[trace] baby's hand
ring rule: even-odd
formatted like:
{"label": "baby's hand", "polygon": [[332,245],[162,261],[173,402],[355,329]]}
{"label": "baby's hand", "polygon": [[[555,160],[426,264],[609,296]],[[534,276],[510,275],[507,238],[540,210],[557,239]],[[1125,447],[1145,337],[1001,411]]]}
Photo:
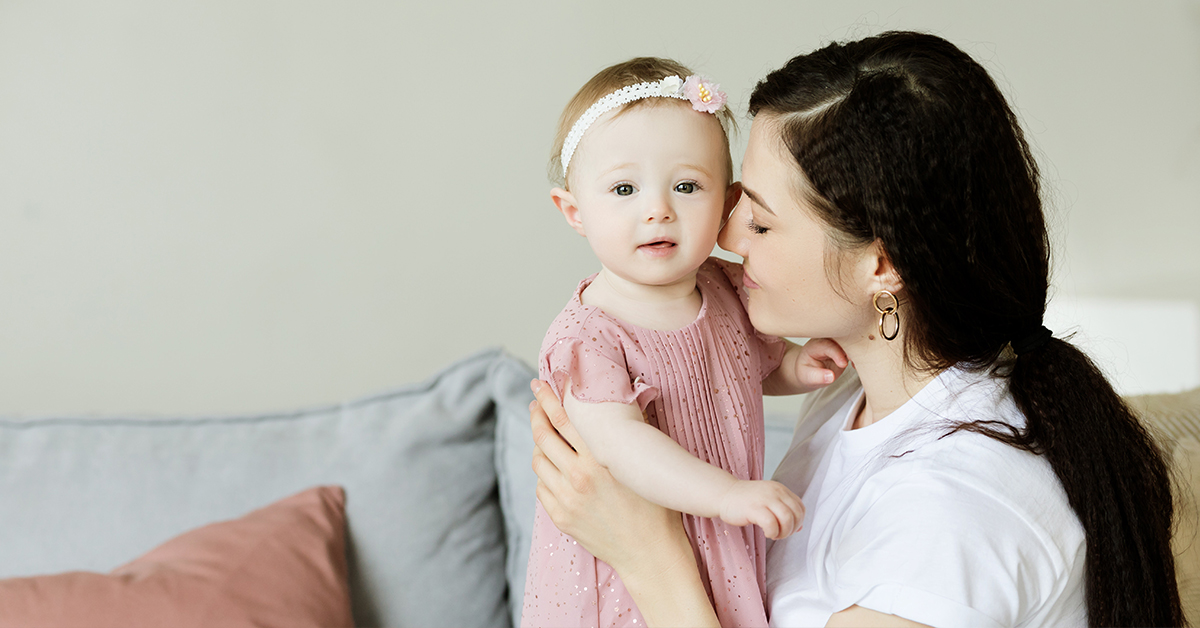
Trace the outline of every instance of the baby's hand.
{"label": "baby's hand", "polygon": [[795,362],[795,375],[797,382],[809,392],[831,384],[845,369],[849,361],[843,349],[835,341],[825,338],[809,339],[804,345],[799,347],[799,354]]}
{"label": "baby's hand", "polygon": [[800,528],[803,522],[805,509],[799,497],[781,483],[773,481],[750,481],[740,480],[735,482],[725,494],[720,509],[720,518],[727,523],[737,526],[753,524],[761,526],[766,536],[773,539],[785,538]]}

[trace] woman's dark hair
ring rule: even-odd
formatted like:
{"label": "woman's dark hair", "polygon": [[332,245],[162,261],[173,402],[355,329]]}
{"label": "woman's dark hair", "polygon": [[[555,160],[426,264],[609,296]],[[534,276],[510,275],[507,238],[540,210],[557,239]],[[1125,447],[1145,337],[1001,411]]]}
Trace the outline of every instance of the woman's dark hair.
{"label": "woman's dark hair", "polygon": [[[797,161],[805,195],[842,246],[860,246],[879,241],[903,281],[904,351],[910,364],[933,371],[955,366],[1007,376],[1011,394],[1027,420],[1023,429],[988,421],[965,422],[952,428],[980,433],[1047,458],[1086,534],[1085,591],[1089,623],[1094,626],[1175,626],[1183,623],[1170,542],[1173,509],[1169,473],[1162,451],[1094,364],[1068,341],[1047,337],[1042,327],[1049,282],[1049,244],[1039,188],[1039,173],[1015,116],[986,70],[953,44],[929,34],[892,32],[854,42],[832,45],[794,59],[759,82],[750,99],[750,115],[766,115],[779,125],[782,142]],[[1013,359],[1010,342],[1022,349]]]}

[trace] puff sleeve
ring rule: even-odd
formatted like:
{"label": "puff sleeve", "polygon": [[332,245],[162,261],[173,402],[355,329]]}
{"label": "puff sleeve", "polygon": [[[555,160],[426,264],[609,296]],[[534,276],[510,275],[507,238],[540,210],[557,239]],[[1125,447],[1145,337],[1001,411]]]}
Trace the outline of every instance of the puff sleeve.
{"label": "puff sleeve", "polygon": [[556,339],[542,352],[540,368],[543,378],[548,380],[557,395],[562,399],[569,381],[571,393],[577,400],[587,403],[616,402],[626,404],[636,403],[643,413],[652,401],[659,396],[659,390],[635,377],[631,377],[619,339],[612,332],[591,330],[587,333],[587,337],[569,336]]}

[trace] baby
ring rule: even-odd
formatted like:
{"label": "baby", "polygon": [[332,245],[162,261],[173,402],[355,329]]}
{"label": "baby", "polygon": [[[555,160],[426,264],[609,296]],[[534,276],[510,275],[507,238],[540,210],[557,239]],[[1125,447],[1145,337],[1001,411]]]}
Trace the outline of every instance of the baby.
{"label": "baby", "polygon": [[[834,356],[845,357],[831,341],[812,341],[803,346],[756,333],[747,317],[741,265],[710,257],[722,224],[740,198],[740,187],[733,182],[727,126],[733,123],[719,87],[669,59],[639,58],[604,69],[584,85],[569,103],[561,118],[551,171],[562,186],[551,190],[551,198],[570,226],[586,238],[602,265],[599,273],[582,281],[546,334],[539,360],[540,377],[550,382],[595,458],[617,479],[648,500],[680,512],[722,626],[764,626],[765,537],[782,538],[796,531],[804,519],[800,498],[779,483],[763,480],[763,394],[796,394],[832,383]],[[522,626],[639,626],[645,623],[614,571],[556,529],[539,502],[525,590]]]}

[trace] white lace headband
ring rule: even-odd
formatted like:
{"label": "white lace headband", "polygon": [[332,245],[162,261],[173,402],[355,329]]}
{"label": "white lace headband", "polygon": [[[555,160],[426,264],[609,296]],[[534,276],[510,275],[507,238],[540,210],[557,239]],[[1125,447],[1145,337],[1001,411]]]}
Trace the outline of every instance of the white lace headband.
{"label": "white lace headband", "polygon": [[597,119],[612,109],[637,100],[654,97],[668,97],[691,101],[693,109],[707,113],[718,113],[726,104],[726,94],[719,90],[719,85],[700,75],[691,75],[685,81],[675,74],[658,81],[640,83],[628,86],[607,95],[588,108],[573,125],[564,142],[561,158],[563,176],[566,177],[569,163],[584,133]]}

